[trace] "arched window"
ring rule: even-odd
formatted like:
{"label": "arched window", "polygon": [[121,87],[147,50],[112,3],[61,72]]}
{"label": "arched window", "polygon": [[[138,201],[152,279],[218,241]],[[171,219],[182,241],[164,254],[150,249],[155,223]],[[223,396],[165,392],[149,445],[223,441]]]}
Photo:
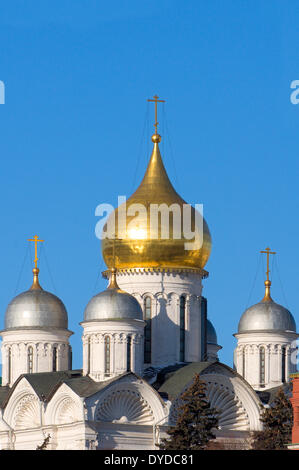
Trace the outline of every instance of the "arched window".
{"label": "arched window", "polygon": [[27,352],[27,369],[28,373],[32,373],[33,371],[33,350],[32,346],[29,346]]}
{"label": "arched window", "polygon": [[110,374],[110,364],[111,346],[110,336],[105,336],[104,344],[105,348],[105,374]]}
{"label": "arched window", "polygon": [[282,382],[285,383],[286,381],[286,348],[284,347],[282,347]]}
{"label": "arched window", "polygon": [[264,347],[260,347],[259,353],[260,357],[260,385],[262,388],[265,384],[265,349]]}
{"label": "arched window", "polygon": [[127,371],[130,371],[131,369],[131,336],[128,336],[127,341]]}
{"label": "arched window", "polygon": [[184,296],[181,296],[180,299],[180,349],[180,362],[185,362],[185,314],[186,300]]}
{"label": "arched window", "polygon": [[8,359],[7,376],[7,380],[10,385],[11,379],[11,356],[12,356],[11,352],[11,348],[9,347],[7,352],[8,358],[6,359]]}
{"label": "arched window", "polygon": [[152,329],[151,325],[152,317],[152,302],[150,297],[146,297],[145,300],[145,323],[146,323],[144,331],[144,362],[149,364],[150,362],[151,364],[151,343]]}
{"label": "arched window", "polygon": [[52,369],[53,371],[57,371],[57,347],[54,347],[53,350],[52,365]]}

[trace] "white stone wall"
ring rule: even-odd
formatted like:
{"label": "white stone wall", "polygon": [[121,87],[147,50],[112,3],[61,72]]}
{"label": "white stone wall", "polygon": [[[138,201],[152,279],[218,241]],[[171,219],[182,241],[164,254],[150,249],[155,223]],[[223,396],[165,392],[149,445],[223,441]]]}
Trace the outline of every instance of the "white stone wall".
{"label": "white stone wall", "polygon": [[[84,329],[83,338],[83,374],[88,375],[96,381],[101,381],[106,380],[121,374],[127,371],[127,350],[129,336],[131,340],[131,361],[130,370],[141,376],[143,369],[144,345],[144,322],[139,320],[127,320],[125,321],[93,321],[80,323]],[[105,337],[110,337],[110,372],[105,374]]]}
{"label": "white stone wall", "polygon": [[152,300],[152,363],[145,365],[161,366],[180,362],[180,298],[183,294],[186,298],[185,319],[185,362],[196,362],[201,360],[201,308],[202,278],[201,273],[172,271],[168,272],[153,270],[140,269],[117,272],[117,281],[120,288],[135,296],[144,311],[145,299],[148,295]]}
{"label": "white stone wall", "polygon": [[[69,369],[69,336],[73,333],[66,330],[49,330],[51,331],[32,329],[33,330],[26,329],[22,330],[8,330],[1,333],[3,340],[1,349],[2,355],[2,385],[7,385],[11,386],[18,378],[22,374],[28,373],[28,353],[29,347],[32,347],[33,355],[33,373],[38,372],[49,372],[53,370],[53,348],[57,347],[57,371]],[[11,356],[10,373],[9,370],[9,349]]]}
{"label": "white stone wall", "polygon": [[[26,377],[22,378],[15,387],[4,410],[0,410],[0,449],[35,449],[44,439],[49,433],[50,439],[47,449],[71,450],[84,449],[154,449],[167,426],[171,422],[172,408],[176,409],[176,402],[163,401],[160,395],[144,380],[132,374],[126,374],[85,398],[81,397],[66,383],[62,383],[48,401],[42,401]],[[261,429],[260,414],[260,401],[257,395],[248,384],[227,367],[216,362],[201,374],[207,385],[207,394],[212,406],[218,407],[221,412],[220,419],[222,437],[231,438],[237,433],[248,433]]]}
{"label": "white stone wall", "polygon": [[[263,390],[282,385],[282,348],[286,349],[285,370],[285,381],[289,382],[291,374],[296,371],[296,340],[298,336],[296,333],[288,332],[260,332],[241,333],[234,336],[238,339],[238,344],[235,350],[234,359],[236,371],[245,378],[255,390]],[[260,348],[265,347],[265,384],[260,384]]]}
{"label": "white stone wall", "polygon": [[[155,423],[162,423],[167,417],[168,409],[156,391],[143,380],[133,374],[129,374],[122,377],[114,383],[107,384],[106,388],[94,393],[90,397],[85,399],[77,395],[65,382],[59,386],[49,401],[41,401],[26,377],[22,378],[16,386],[2,415],[0,409],[0,450],[7,449],[15,450],[26,449],[34,449],[42,443],[46,436],[51,435],[47,450],[81,450],[114,448],[131,449],[154,449],[153,434]],[[122,416],[128,419],[123,423]]]}

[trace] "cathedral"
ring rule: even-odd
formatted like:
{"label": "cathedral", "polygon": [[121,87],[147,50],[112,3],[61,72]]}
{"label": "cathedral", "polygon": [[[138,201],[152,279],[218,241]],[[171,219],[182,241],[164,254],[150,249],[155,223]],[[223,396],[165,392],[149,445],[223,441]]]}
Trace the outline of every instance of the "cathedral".
{"label": "cathedral", "polygon": [[[38,237],[34,236],[35,251],[32,286],[11,300],[5,312],[2,340],[2,384],[0,388],[0,449],[35,449],[47,439],[47,450],[98,450],[111,449],[156,450],[168,427],[175,423],[181,395],[192,382],[194,375],[198,372],[207,385],[207,396],[212,406],[219,411],[219,428],[216,432],[217,440],[237,448],[249,448],[252,432],[263,428],[260,419],[261,408],[268,403],[277,387],[288,384],[292,373],[297,372],[294,358],[297,337],[295,320],[291,313],[272,299],[270,291],[269,266],[270,249],[265,249],[268,264],[264,298],[246,310],[241,317],[235,337],[237,341],[233,369],[217,360],[220,347],[211,319],[207,317],[207,300],[202,294],[202,286],[209,273],[204,269],[211,253],[212,239],[207,222],[202,218],[202,241],[186,251],[184,237],[149,237],[149,220],[141,212],[134,227],[131,223],[137,206],[147,207],[165,204],[182,208],[187,204],[175,190],[168,177],[159,148],[161,137],[157,132],[157,117],[152,139],[153,149],[143,180],[136,191],[126,202],[125,224],[120,223],[121,206],[110,215],[105,227],[114,218],[115,236],[102,238],[102,256],[108,269],[102,273],[107,280],[107,288],[90,299],[81,318],[83,348],[82,369],[72,370],[72,353],[69,340],[72,333],[68,328],[68,314],[62,300],[40,286],[37,252]],[[161,216],[158,226],[159,234],[163,233],[165,220]],[[189,206],[192,224],[198,215],[193,207]],[[156,111],[158,98],[154,97]]]}

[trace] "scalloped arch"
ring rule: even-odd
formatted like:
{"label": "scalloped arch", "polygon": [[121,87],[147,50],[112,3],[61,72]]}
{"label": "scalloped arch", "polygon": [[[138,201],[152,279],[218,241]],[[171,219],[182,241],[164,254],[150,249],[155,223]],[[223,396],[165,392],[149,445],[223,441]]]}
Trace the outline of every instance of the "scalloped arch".
{"label": "scalloped arch", "polygon": [[65,397],[60,403],[57,408],[55,415],[55,423],[60,424],[64,424],[76,422],[81,420],[81,418],[78,406],[73,399],[69,397]]}
{"label": "scalloped arch", "polygon": [[[225,385],[217,382],[205,380],[207,386],[206,393],[207,398],[212,408],[216,408],[219,412],[218,423],[221,430],[248,431],[250,428],[250,424],[248,415],[244,407],[241,402],[237,397],[232,389]],[[170,416],[171,422],[176,422],[178,415],[178,409],[182,400],[178,399],[173,404]]]}
{"label": "scalloped arch", "polygon": [[152,424],[154,420],[153,412],[148,404],[137,391],[129,390],[118,390],[111,393],[104,401],[99,404],[95,413],[95,418],[97,421],[141,424]]}
{"label": "scalloped arch", "polygon": [[24,429],[38,427],[40,426],[40,405],[38,400],[35,395],[31,394],[27,394],[21,398],[15,410],[13,420],[13,427],[16,429]]}

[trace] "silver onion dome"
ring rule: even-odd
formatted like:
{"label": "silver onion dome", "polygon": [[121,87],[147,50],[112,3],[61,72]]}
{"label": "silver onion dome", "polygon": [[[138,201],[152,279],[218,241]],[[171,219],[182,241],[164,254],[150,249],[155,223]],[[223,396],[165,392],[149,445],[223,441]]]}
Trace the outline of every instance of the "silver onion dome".
{"label": "silver onion dome", "polygon": [[243,314],[240,320],[238,328],[238,333],[243,333],[253,331],[285,331],[296,332],[296,324],[291,312],[284,307],[274,302],[270,294],[271,281],[268,278],[265,282],[265,294],[262,301],[248,308]]}
{"label": "silver onion dome", "polygon": [[60,299],[53,294],[42,289],[39,284],[38,279],[38,274],[39,270],[36,267],[33,271],[34,275],[34,279],[32,287],[28,290],[16,296],[9,304],[5,313],[5,330],[14,329],[32,328],[35,329],[68,329],[68,320],[66,308]]}
{"label": "silver onion dome", "polygon": [[213,344],[218,345],[217,338],[216,330],[215,329],[211,321],[207,319],[207,343],[209,344]]}
{"label": "silver onion dome", "polygon": [[265,294],[263,299],[258,303],[250,307],[243,313],[238,326],[238,333],[243,333],[259,331],[284,331],[296,333],[296,324],[293,316],[289,310],[273,301],[270,291],[271,287],[271,282],[269,278],[269,255],[276,253],[270,251],[270,248],[266,248],[265,251],[260,251],[267,254],[267,270],[266,272],[267,278],[264,283],[265,287]]}
{"label": "silver onion dome", "polygon": [[111,276],[108,288],[104,291],[94,296],[89,302],[84,312],[84,321],[122,320],[131,319],[143,321],[143,313],[140,304],[135,298],[135,297],[120,289],[116,281],[116,274],[115,270],[111,270]]}
{"label": "silver onion dome", "polygon": [[282,306],[276,303],[273,301],[262,301],[248,308],[243,314],[240,320],[238,328],[238,333],[243,333],[253,331],[269,330],[273,331],[289,331],[296,332],[296,324],[293,316],[289,310]]}

